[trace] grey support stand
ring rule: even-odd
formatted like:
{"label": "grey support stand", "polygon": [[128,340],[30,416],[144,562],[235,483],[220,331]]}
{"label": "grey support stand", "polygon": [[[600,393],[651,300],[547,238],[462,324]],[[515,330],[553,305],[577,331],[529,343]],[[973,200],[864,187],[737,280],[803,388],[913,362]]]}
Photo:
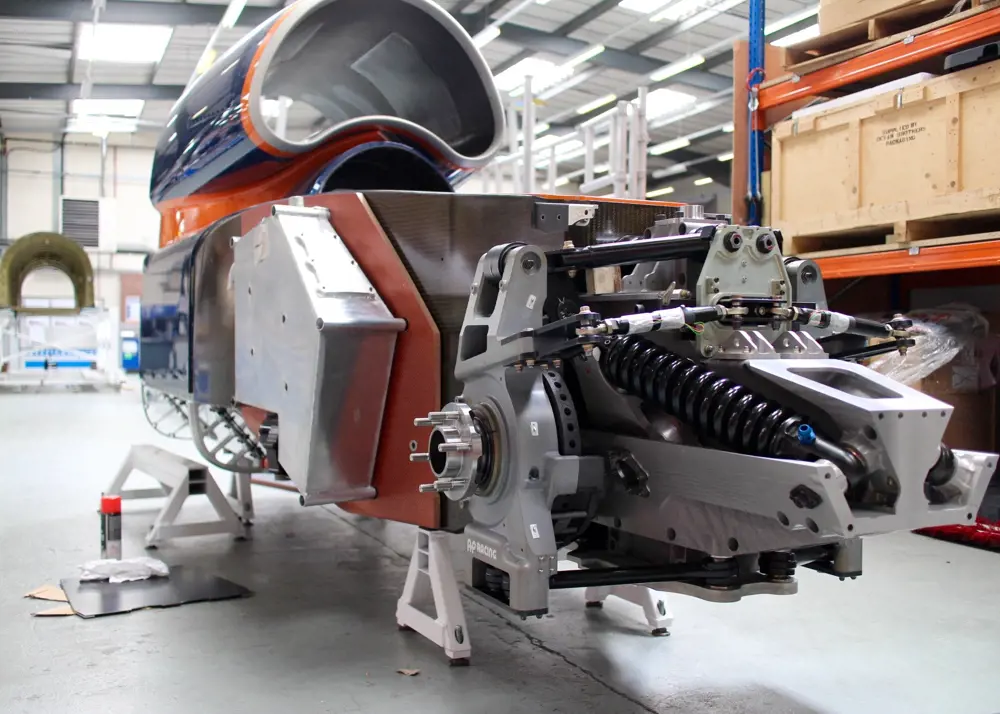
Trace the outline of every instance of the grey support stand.
{"label": "grey support stand", "polygon": [[[132,447],[116,476],[105,491],[105,495],[119,495],[124,500],[159,498],[166,497],[166,502],[156,517],[146,537],[146,548],[154,548],[169,538],[228,533],[239,539],[248,538],[254,516],[249,473],[234,473],[229,496],[224,495],[206,465],[151,445],[137,445]],[[218,517],[214,520],[183,523],[175,523],[186,499],[193,495],[204,495],[212,505]],[[136,471],[147,474],[160,483],[158,487],[142,489],[123,489],[127,480]]]}
{"label": "grey support stand", "polygon": [[[398,627],[403,630],[414,630],[444,649],[451,665],[468,665],[471,652],[471,644],[458,585],[452,564],[449,542],[450,534],[444,532],[419,529],[402,595],[398,601],[396,616]],[[432,616],[419,609],[420,604],[432,605],[436,613]]]}

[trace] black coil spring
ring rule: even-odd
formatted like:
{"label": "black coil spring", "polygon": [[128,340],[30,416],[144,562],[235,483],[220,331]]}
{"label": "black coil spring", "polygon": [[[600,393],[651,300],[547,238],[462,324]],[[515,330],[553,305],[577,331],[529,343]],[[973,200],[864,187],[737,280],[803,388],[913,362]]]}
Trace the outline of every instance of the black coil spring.
{"label": "black coil spring", "polygon": [[694,428],[702,436],[713,438],[739,452],[755,455],[778,456],[783,440],[805,421],[803,417],[793,413],[691,359],[676,354],[647,340],[636,337],[617,338],[602,349],[600,361],[602,372],[612,385],[655,405]]}

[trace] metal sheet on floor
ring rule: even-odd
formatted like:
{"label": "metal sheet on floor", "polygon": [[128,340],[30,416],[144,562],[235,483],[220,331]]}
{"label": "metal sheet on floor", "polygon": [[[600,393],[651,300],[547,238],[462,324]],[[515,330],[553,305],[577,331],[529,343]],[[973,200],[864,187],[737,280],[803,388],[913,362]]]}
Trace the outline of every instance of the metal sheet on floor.
{"label": "metal sheet on floor", "polygon": [[170,607],[189,603],[229,599],[249,596],[253,593],[246,588],[223,578],[194,569],[181,566],[171,566],[169,577],[155,577],[147,580],[113,584],[107,581],[81,582],[79,578],[68,578],[61,580],[60,584],[76,614],[84,618],[90,618],[129,612],[140,609]]}

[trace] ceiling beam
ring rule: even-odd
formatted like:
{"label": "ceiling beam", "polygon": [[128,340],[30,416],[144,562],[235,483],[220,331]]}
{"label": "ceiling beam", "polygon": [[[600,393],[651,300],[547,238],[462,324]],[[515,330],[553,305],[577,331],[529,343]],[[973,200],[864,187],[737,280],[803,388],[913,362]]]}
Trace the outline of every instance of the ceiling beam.
{"label": "ceiling beam", "polygon": [[[551,34],[564,37],[581,28],[617,6],[621,0],[603,0],[601,2],[556,28]],[[533,55],[534,51],[530,49],[523,49],[509,59],[503,62],[493,69],[494,76],[513,66],[519,62]],[[453,8],[452,13],[458,16],[460,11],[470,3],[465,3],[458,7]],[[463,25],[467,26],[463,20],[459,18]]]}
{"label": "ceiling beam", "polygon": [[534,55],[534,51],[525,49],[520,51],[508,59],[502,62],[492,69],[494,76],[498,75],[522,61]]}
{"label": "ceiling beam", "polygon": [[[101,22],[179,26],[190,25],[218,25],[226,10],[226,4],[216,5],[145,0],[107,0],[105,9],[101,13]],[[0,4],[0,18],[8,18],[89,22],[93,21],[93,10],[90,3],[79,0],[3,0]],[[251,27],[258,25],[279,10],[280,6],[267,8],[247,6],[240,16],[236,26]]]}
{"label": "ceiling beam", "polygon": [[[732,89],[731,80],[720,75],[712,74],[706,70],[721,66],[733,60],[732,48],[730,47],[713,55],[707,57],[705,63],[699,66],[699,70],[688,70],[660,82],[653,83],[648,86],[649,91],[668,86],[679,84],[688,84],[692,86],[699,86],[689,81],[692,74],[699,71],[703,74],[723,80],[723,86],[717,90]],[[773,41],[785,37],[816,23],[815,15],[801,20],[768,36],[768,41]],[[607,110],[605,106],[587,114],[575,117],[573,122],[578,123],[586,121]],[[620,100],[631,101],[637,98],[638,88],[630,93],[619,95]]]}
{"label": "ceiling beam", "polygon": [[[536,52],[545,52],[570,57],[580,53],[590,47],[587,43],[572,38],[559,36],[553,34],[511,23],[505,23],[502,28],[500,39]],[[592,64],[612,68],[638,75],[646,75],[663,66],[663,62],[643,56],[609,48],[589,61]],[[690,70],[674,81],[712,92],[732,87],[730,79],[699,70]]]}
{"label": "ceiling beam", "polygon": [[[52,100],[69,101],[80,97],[81,85],[69,83],[62,84],[54,83],[0,83],[0,100]],[[179,98],[184,89],[181,85],[94,84],[89,98],[98,99],[123,99],[168,100],[173,101]]]}
{"label": "ceiling beam", "polygon": [[622,0],[603,0],[562,25],[555,30],[555,34],[568,35],[575,31],[580,29],[592,21],[597,19],[617,6]]}

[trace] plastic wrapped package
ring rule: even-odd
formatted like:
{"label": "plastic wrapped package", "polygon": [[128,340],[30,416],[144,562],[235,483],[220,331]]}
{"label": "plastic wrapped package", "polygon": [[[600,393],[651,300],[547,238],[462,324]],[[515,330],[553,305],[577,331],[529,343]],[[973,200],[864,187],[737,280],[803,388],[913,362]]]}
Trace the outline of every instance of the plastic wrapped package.
{"label": "plastic wrapped package", "polygon": [[113,583],[119,583],[143,580],[153,577],[166,577],[170,574],[168,566],[160,560],[148,557],[139,557],[122,560],[114,559],[95,560],[79,565],[80,581],[96,581],[107,580]]}
{"label": "plastic wrapped package", "polygon": [[[905,355],[893,353],[874,358],[867,365],[878,372],[912,387],[952,361],[961,353],[972,354],[976,342],[985,336],[989,329],[989,324],[978,309],[971,306],[956,304],[930,310],[916,310],[905,315],[913,321],[913,330],[917,335],[916,345],[908,349]],[[977,383],[970,386],[970,391],[975,391],[981,386]]]}

